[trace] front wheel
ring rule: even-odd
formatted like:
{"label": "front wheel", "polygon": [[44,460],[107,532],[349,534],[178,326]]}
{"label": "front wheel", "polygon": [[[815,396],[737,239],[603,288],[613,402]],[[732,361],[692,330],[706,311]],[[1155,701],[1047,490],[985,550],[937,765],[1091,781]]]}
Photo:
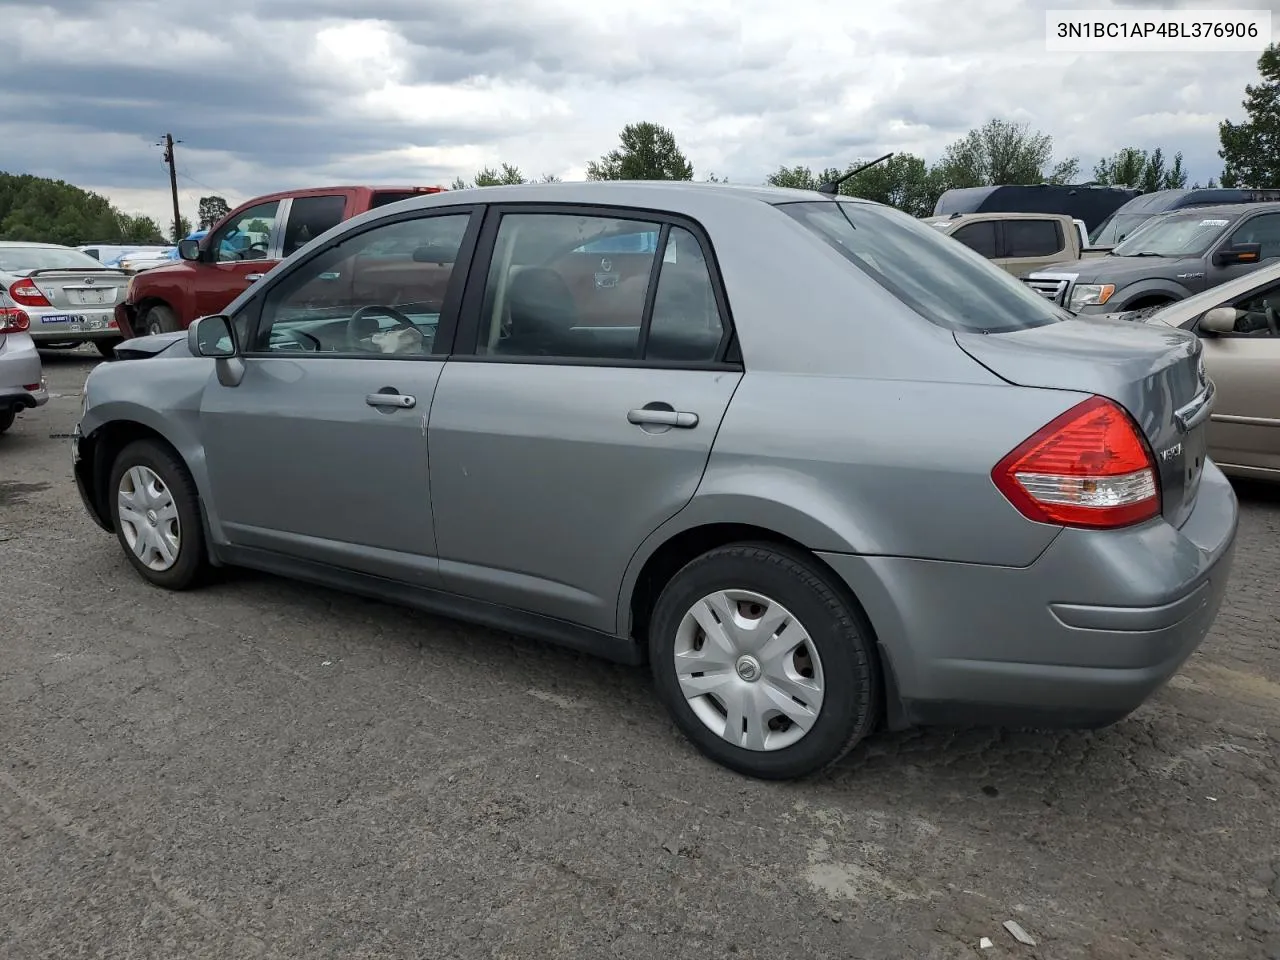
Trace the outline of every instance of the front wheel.
{"label": "front wheel", "polygon": [[120,339],[111,339],[109,340],[95,340],[94,344],[99,353],[104,357],[108,359],[114,358],[114,353],[115,347],[123,341]]}
{"label": "front wheel", "polygon": [[805,777],[835,763],[872,729],[878,714],[880,691],[870,632],[859,610],[829,580],[830,575],[804,554],[771,544],[742,543],[715,549],[690,562],[666,585],[655,607],[650,630],[650,655],[655,684],[681,730],[708,757],[740,773],[767,780]]}
{"label": "front wheel", "polygon": [[186,589],[198,581],[208,567],[196,486],[185,466],[165,445],[153,440],[140,440],[128,445],[116,458],[110,474],[111,518],[120,543],[129,561],[144,579],[158,586],[174,590]]}
{"label": "front wheel", "polygon": [[158,304],[149,308],[143,317],[141,325],[143,329],[144,335],[155,335],[179,331],[179,327],[177,318],[173,311],[167,306]]}

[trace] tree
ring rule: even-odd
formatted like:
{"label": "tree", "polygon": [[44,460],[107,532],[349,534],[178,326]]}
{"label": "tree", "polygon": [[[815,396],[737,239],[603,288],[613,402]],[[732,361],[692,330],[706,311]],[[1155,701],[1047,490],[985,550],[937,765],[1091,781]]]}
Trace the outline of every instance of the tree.
{"label": "tree", "polygon": [[1219,126],[1221,148],[1218,152],[1225,164],[1221,179],[1222,187],[1272,187],[1280,185],[1280,45],[1272,42],[1262,53],[1257,64],[1262,83],[1246,85],[1243,105],[1248,119],[1238,125],[1224,119]]}
{"label": "tree", "polygon": [[500,169],[486,166],[477,172],[473,182],[469,183],[460,177],[455,178],[450,188],[456,190],[490,186],[523,184],[529,181],[517,167],[508,163],[502,163]]}
{"label": "tree", "polygon": [[1030,130],[1029,125],[994,118],[948,146],[935,169],[938,185],[946,189],[995,185],[1050,183],[1068,183],[1078,175],[1080,162],[1074,157],[1053,162],[1053,140],[1050,135]]}
{"label": "tree", "polygon": [[0,172],[0,240],[31,241],[75,245],[91,242],[107,243],[136,242],[152,230],[159,234],[159,227],[147,217],[128,217],[112,206],[106,197],[79,188],[60,180],[54,180],[27,174],[11,174]]}
{"label": "tree", "polygon": [[1166,167],[1163,151],[1158,147],[1150,152],[1134,147],[1125,147],[1110,157],[1099,160],[1094,169],[1094,180],[1100,184],[1136,187],[1146,192],[1168,189],[1181,189],[1186,187],[1188,178],[1183,165],[1183,156],[1181,152],[1175,153],[1172,166]]}
{"label": "tree", "polygon": [[[896,207],[914,216],[925,216],[931,213],[941,191],[936,177],[921,157],[907,153],[902,153],[857,174],[840,185],[840,195],[860,197]],[[770,185],[815,191],[821,183],[833,180],[863,164],[865,160],[857,160],[844,170],[829,168],[815,175],[808,166],[781,167],[766,179]]]}
{"label": "tree", "polygon": [[[187,217],[181,216],[178,230],[174,233],[172,224],[170,227],[171,234],[170,243],[175,244],[190,234],[192,230],[191,223]],[[264,223],[262,232],[269,232]],[[262,224],[262,221],[254,221],[254,224]]]}
{"label": "tree", "polygon": [[538,183],[557,183],[562,182],[562,178],[554,174],[549,173],[545,173],[540,176]]}
{"label": "tree", "polygon": [[214,196],[200,197],[198,205],[198,220],[200,229],[208,229],[224,217],[230,213],[230,208],[226,200],[220,196]]}
{"label": "tree", "polygon": [[620,146],[603,155],[600,160],[588,162],[586,176],[588,180],[693,180],[693,167],[678,147],[672,131],[649,121],[625,125],[620,134]]}
{"label": "tree", "polygon": [[164,232],[153,218],[141,215],[133,216],[121,213],[118,218],[120,237],[125,243],[136,243],[146,245],[156,245],[163,244],[165,240]]}

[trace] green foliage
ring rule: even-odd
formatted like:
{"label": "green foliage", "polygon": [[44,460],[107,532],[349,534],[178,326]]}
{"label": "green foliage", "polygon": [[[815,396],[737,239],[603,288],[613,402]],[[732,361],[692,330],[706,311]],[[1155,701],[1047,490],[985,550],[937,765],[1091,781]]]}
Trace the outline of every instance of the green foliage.
{"label": "green foliage", "polygon": [[1079,174],[1079,162],[1075,157],[1053,162],[1053,139],[1050,135],[1030,130],[1027,124],[1021,124],[994,118],[948,146],[934,172],[943,189],[998,185],[1049,183],[1070,183]]}
{"label": "green foliage", "polygon": [[1094,179],[1098,184],[1137,187],[1145,192],[1168,189],[1184,189],[1187,185],[1188,178],[1183,166],[1183,157],[1181,152],[1176,153],[1171,166],[1167,166],[1162,149],[1158,147],[1149,152],[1135,147],[1127,147],[1108,158],[1103,158],[1094,167]]}
{"label": "green foliage", "polygon": [[1262,52],[1257,65],[1262,82],[1246,86],[1243,104],[1248,119],[1237,125],[1225,119],[1219,126],[1221,148],[1218,152],[1225,164],[1221,179],[1222,187],[1247,187],[1266,188],[1280,186],[1280,45],[1272,43]]}
{"label": "green foliage", "polygon": [[[170,233],[169,242],[175,245],[182,239],[189,235],[192,231],[192,226],[189,218],[182,215],[175,231],[174,225],[170,223]],[[254,220],[252,226],[256,225],[262,228],[257,232],[269,233],[270,229],[269,225],[260,220]]]}
{"label": "green foliage", "polygon": [[107,198],[61,181],[24,174],[0,173],[0,239],[45,242],[74,245],[92,242],[112,243],[119,242],[159,242],[163,239],[161,229],[151,218],[129,216],[113,208]]}
{"label": "green foliage", "polygon": [[599,161],[588,161],[586,174],[587,180],[666,180],[687,181],[693,179],[693,167],[678,147],[673,132],[649,121],[626,125],[620,133],[620,146],[601,157]]}
{"label": "green foliage", "polygon": [[[929,169],[923,158],[909,153],[897,154],[841,183],[839,190],[841,195],[858,197],[890,205],[916,216],[927,216],[932,212],[941,190],[937,173]],[[814,191],[821,183],[834,180],[868,161],[859,159],[843,170],[828,168],[815,175],[808,166],[781,167],[767,178],[769,185]]]}
{"label": "green foliage", "polygon": [[213,195],[199,198],[198,207],[198,221],[200,229],[206,229],[211,227],[232,211],[226,200],[220,196]]}

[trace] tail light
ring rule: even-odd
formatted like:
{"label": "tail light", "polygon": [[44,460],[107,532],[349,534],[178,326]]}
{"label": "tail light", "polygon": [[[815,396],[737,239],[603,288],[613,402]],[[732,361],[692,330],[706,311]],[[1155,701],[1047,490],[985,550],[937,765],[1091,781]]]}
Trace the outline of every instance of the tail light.
{"label": "tail light", "polygon": [[1160,514],[1160,490],[1154,457],[1139,428],[1123,408],[1108,399],[1095,396],[1078,404],[1043,427],[999,462],[991,474],[1000,492],[1028,519],[1049,524],[1089,528],[1117,528],[1146,521]]}
{"label": "tail light", "polygon": [[50,302],[31,279],[21,279],[10,286],[9,293],[13,300],[20,305],[34,307],[44,307],[51,306]]}
{"label": "tail light", "polygon": [[26,312],[16,308],[0,308],[0,334],[24,332],[30,328],[30,318]]}

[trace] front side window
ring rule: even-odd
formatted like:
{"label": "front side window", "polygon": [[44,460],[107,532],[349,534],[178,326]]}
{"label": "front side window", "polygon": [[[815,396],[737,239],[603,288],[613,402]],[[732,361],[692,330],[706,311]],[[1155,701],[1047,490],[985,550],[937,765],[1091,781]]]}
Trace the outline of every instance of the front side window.
{"label": "front side window", "polygon": [[1060,222],[1048,220],[1011,219],[1004,221],[1005,256],[1015,258],[1034,258],[1052,256],[1062,250],[1064,246]]}
{"label": "front side window", "polygon": [[1138,257],[1146,256],[1175,258],[1202,256],[1239,216],[1226,217],[1193,212],[1154,217],[1112,250],[1113,256]]}
{"label": "front side window", "polygon": [[1251,218],[1241,224],[1231,237],[1230,244],[1259,243],[1262,248],[1260,258],[1264,260],[1280,256],[1280,214],[1263,214]]}
{"label": "front side window", "polygon": [[279,201],[271,201],[245,209],[222,227],[212,240],[215,262],[232,262],[266,259],[270,248],[270,240],[277,216]]}
{"label": "front side window", "polygon": [[394,355],[427,355],[433,352],[435,335],[470,218],[470,213],[437,214],[375,226],[359,233],[299,265],[266,293],[253,345],[254,352],[342,354],[361,356]]}
{"label": "front side window", "polygon": [[871,204],[840,200],[782,203],[777,208],[825,241],[851,264],[906,305],[930,321],[956,331],[998,333],[1046,325],[1071,316],[1006,272],[933,228],[900,211]]}

